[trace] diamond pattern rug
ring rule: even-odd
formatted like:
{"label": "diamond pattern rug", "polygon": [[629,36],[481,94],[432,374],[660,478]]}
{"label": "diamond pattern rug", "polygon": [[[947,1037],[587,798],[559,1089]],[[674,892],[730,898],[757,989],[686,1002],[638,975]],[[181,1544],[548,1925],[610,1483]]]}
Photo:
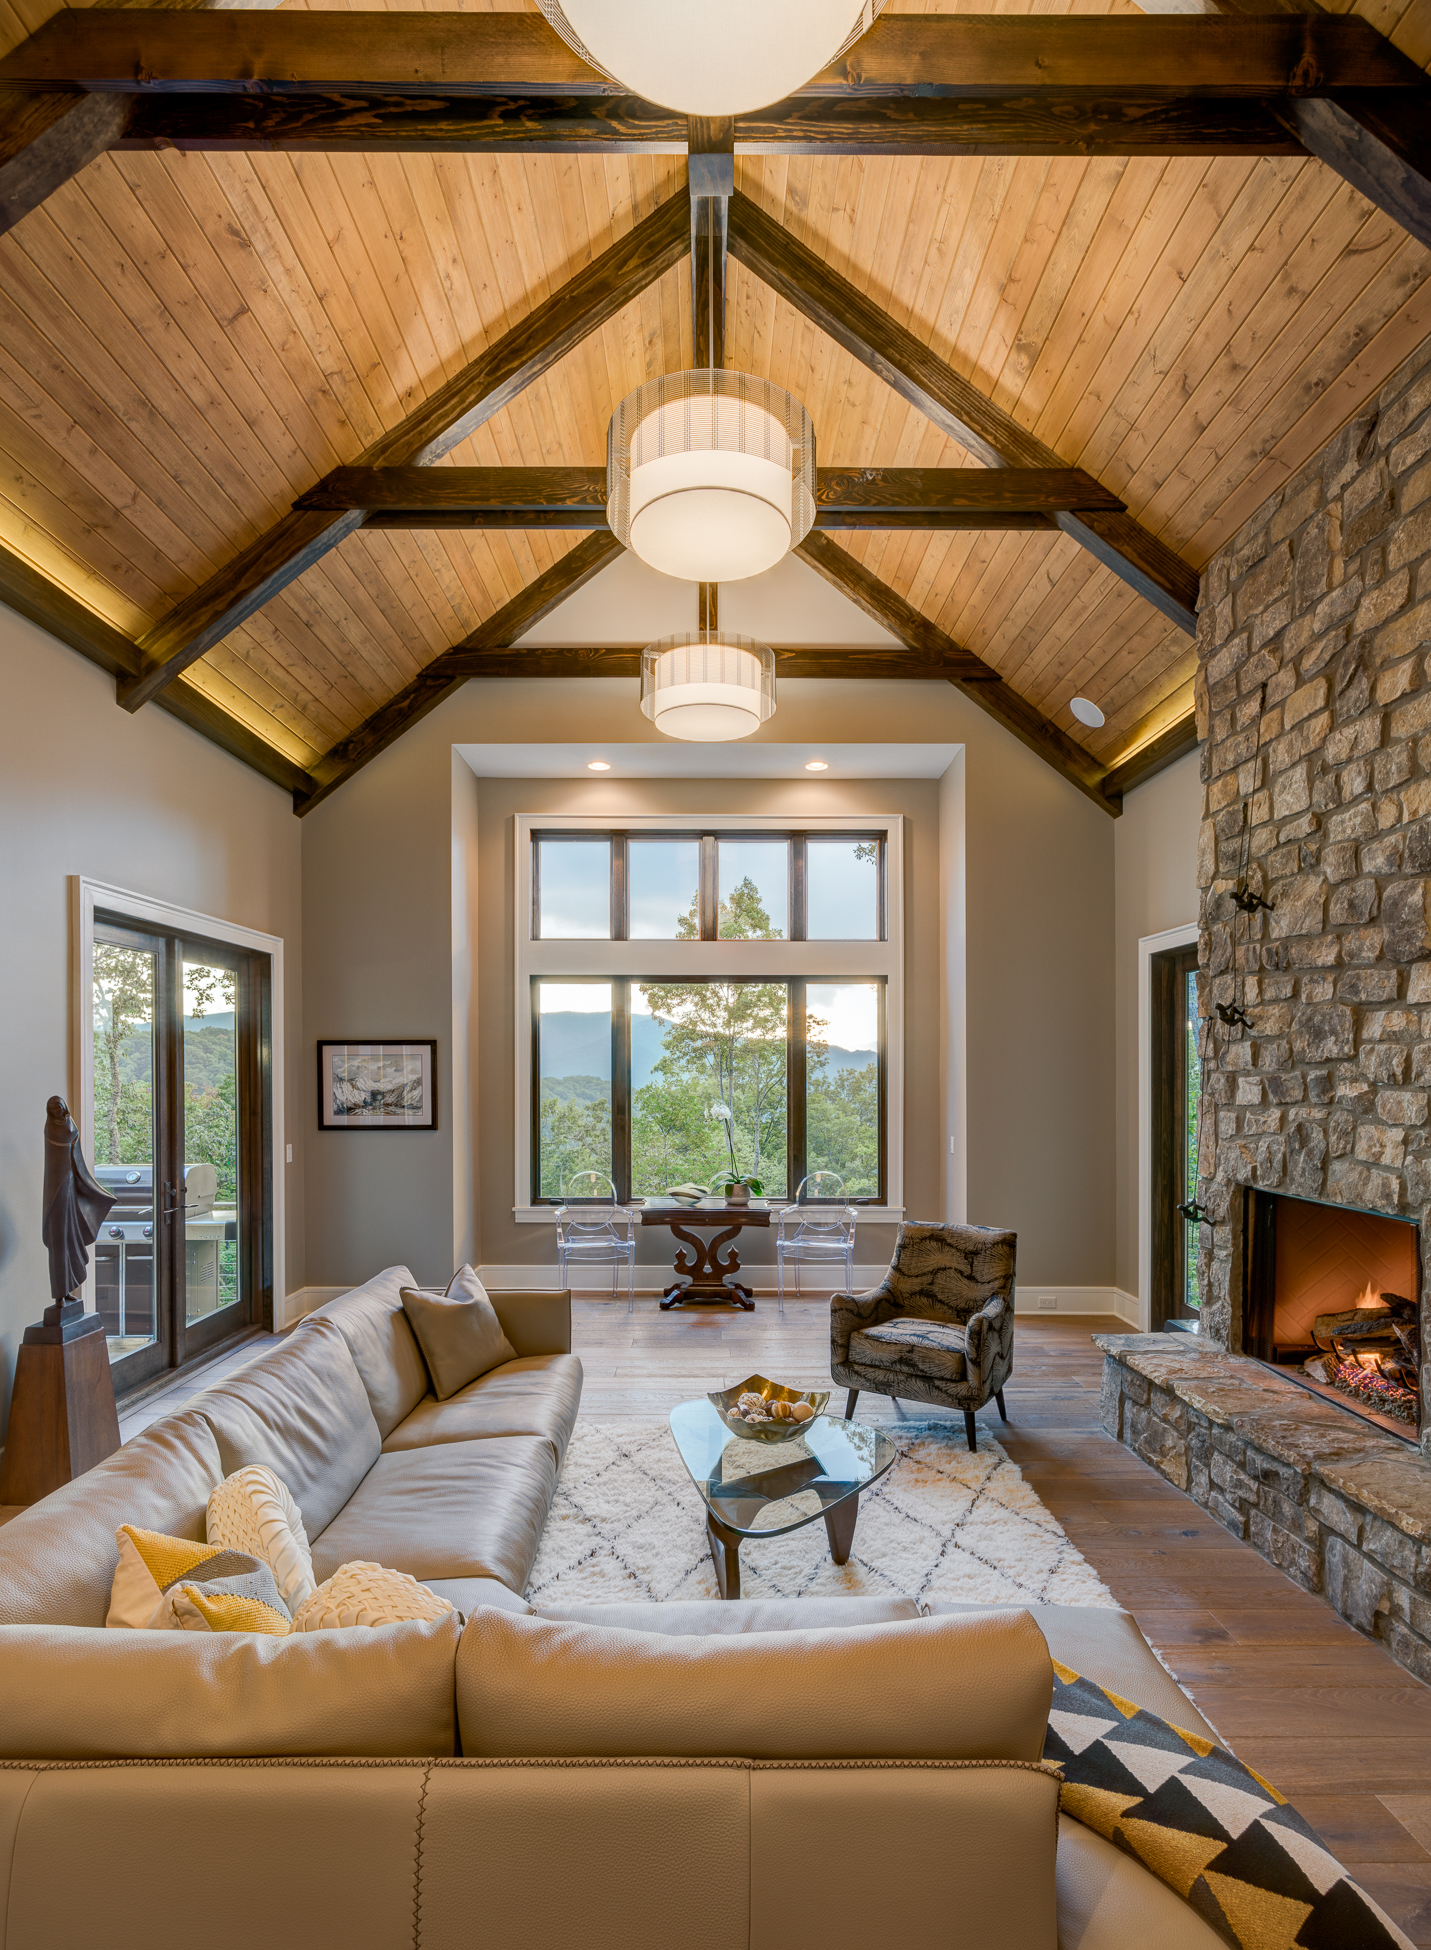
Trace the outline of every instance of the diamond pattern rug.
{"label": "diamond pattern rug", "polygon": [[[1116,1601],[995,1440],[981,1429],[977,1454],[968,1452],[962,1424],[910,1422],[888,1430],[900,1452],[898,1461],[872,1489],[862,1493],[852,1553],[845,1567],[832,1564],[824,1523],[817,1521],[780,1538],[747,1540],[741,1547],[741,1589],[750,1598],[869,1594],[1000,1603],[1058,1603],[1115,1608]],[[719,1596],[706,1539],[703,1505],[664,1421],[586,1422],[577,1421],[527,1591],[533,1602],[562,1603],[709,1599]]]}

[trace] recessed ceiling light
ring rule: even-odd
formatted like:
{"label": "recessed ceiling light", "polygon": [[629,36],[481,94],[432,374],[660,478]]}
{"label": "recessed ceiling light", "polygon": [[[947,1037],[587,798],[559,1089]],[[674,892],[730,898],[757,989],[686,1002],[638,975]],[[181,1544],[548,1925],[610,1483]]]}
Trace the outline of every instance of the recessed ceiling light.
{"label": "recessed ceiling light", "polygon": [[822,772],[828,769],[828,762],[821,759],[813,759],[806,762],[804,770],[815,772]]}
{"label": "recessed ceiling light", "polygon": [[601,759],[594,759],[587,762],[587,769],[597,772],[605,772],[612,769],[609,762]]}
{"label": "recessed ceiling light", "polygon": [[1105,714],[1091,701],[1082,697],[1076,697],[1071,700],[1070,708],[1073,715],[1079,722],[1090,728],[1099,728],[1105,724]]}

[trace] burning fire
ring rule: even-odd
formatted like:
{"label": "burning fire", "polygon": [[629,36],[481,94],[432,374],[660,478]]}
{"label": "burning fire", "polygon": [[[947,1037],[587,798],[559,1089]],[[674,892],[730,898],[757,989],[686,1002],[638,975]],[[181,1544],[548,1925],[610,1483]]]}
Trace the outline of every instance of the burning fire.
{"label": "burning fire", "polygon": [[1380,1306],[1382,1302],[1382,1296],[1380,1291],[1376,1290],[1369,1281],[1367,1285],[1357,1297],[1354,1304],[1357,1309],[1368,1309]]}

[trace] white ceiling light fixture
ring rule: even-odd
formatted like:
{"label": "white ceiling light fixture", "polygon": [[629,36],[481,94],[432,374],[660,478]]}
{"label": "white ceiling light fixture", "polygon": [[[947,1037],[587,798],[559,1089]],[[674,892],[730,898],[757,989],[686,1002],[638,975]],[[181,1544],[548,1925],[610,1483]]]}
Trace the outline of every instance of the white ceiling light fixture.
{"label": "white ceiling light fixture", "polygon": [[700,742],[731,741],[749,736],[776,711],[774,651],[746,637],[717,629],[667,636],[645,647],[641,661],[641,709],[663,734],[677,739]]}
{"label": "white ceiling light fixture", "polygon": [[652,103],[690,115],[721,117],[744,113],[779,101],[812,79],[867,31],[886,0],[538,0],[539,8],[553,28],[584,61]]}
{"label": "white ceiling light fixture", "polygon": [[714,583],[741,580],[774,567],[809,531],[814,521],[815,433],[809,413],[791,394],[764,379],[715,367],[657,378],[636,389],[619,405],[609,425],[607,470],[608,520],[615,536],[653,569],[683,580]]}
{"label": "white ceiling light fixture", "polygon": [[1087,727],[1097,729],[1105,724],[1105,715],[1095,703],[1083,697],[1076,697],[1071,700],[1070,709],[1076,720]]}
{"label": "white ceiling light fixture", "polygon": [[587,769],[594,772],[603,773],[612,770],[610,762],[600,759],[593,759],[587,762]]}
{"label": "white ceiling light fixture", "polygon": [[828,762],[821,759],[811,759],[805,763],[804,769],[810,772],[823,772],[829,769]]}

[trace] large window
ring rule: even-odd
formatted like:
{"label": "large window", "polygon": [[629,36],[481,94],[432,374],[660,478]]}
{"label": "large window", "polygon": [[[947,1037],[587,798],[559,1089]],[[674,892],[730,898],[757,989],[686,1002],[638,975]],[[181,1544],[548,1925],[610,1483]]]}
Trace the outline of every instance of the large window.
{"label": "large window", "polygon": [[612,1179],[620,1198],[658,1196],[676,1182],[708,1184],[723,1170],[759,1177],[768,1197],[787,1197],[815,1169],[838,1172],[852,1200],[883,1209],[897,1193],[898,1146],[891,1149],[892,1026],[898,1022],[901,960],[891,925],[899,878],[888,871],[899,822],[883,820],[869,830],[719,826],[555,829],[519,820],[518,886],[529,921],[518,943],[519,1091],[525,1099],[517,1207],[551,1207],[575,1172],[595,1170]]}

